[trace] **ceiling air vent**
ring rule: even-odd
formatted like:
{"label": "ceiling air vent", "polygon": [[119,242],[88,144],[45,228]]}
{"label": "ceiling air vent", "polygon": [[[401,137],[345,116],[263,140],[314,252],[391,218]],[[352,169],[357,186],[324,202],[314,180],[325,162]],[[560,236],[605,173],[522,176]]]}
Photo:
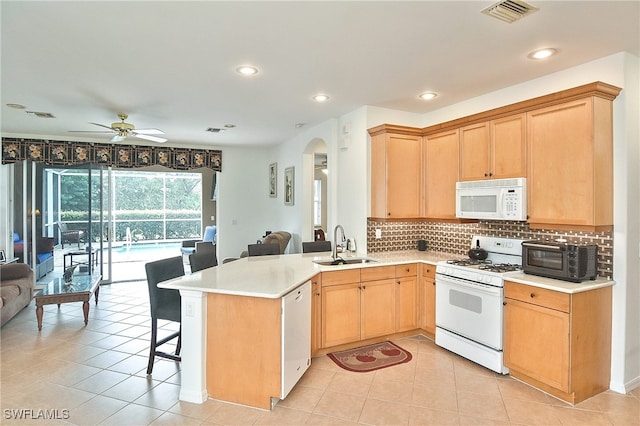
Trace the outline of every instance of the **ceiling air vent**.
{"label": "ceiling air vent", "polygon": [[56,117],[52,114],[47,112],[25,111],[28,114],[33,115],[40,118],[54,118]]}
{"label": "ceiling air vent", "polygon": [[519,0],[506,0],[494,4],[481,11],[483,13],[508,23],[512,23],[527,15],[537,11],[538,8]]}

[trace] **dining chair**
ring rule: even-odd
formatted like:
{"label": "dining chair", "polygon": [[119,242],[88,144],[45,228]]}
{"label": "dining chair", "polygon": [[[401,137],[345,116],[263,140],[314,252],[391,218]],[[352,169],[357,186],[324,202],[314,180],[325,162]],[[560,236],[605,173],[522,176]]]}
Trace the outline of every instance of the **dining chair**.
{"label": "dining chair", "polygon": [[332,250],[331,243],[330,241],[318,240],[319,241],[307,242],[302,242],[303,253],[318,252],[328,252]]}
{"label": "dining chair", "polygon": [[199,250],[195,253],[189,256],[189,260],[191,271],[192,273],[208,268],[217,266],[218,264],[215,248],[216,248],[216,245],[210,244],[208,245],[213,247],[213,250],[208,249],[206,250]]}
{"label": "dining chair", "polygon": [[266,244],[248,244],[248,252],[249,256],[277,255],[280,254],[280,245],[277,243],[270,243]]}
{"label": "dining chair", "polygon": [[[151,317],[151,336],[149,360],[147,370],[148,376],[152,373],[154,362],[156,356],[165,358],[177,361],[181,361],[180,353],[181,345],[181,299],[179,291],[174,289],[166,289],[158,288],[157,283],[185,275],[184,267],[182,256],[176,256],[169,258],[151,262],[145,264],[145,269],[148,283]],[[158,339],[158,320],[163,320],[175,322],[180,324],[178,331],[172,333],[165,337]],[[158,347],[176,338],[178,338],[175,353],[169,353],[158,350]]]}

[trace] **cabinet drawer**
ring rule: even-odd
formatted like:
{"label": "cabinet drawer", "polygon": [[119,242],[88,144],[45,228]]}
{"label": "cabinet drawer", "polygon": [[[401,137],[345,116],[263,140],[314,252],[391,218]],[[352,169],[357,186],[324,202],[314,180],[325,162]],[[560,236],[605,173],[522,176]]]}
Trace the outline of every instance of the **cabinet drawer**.
{"label": "cabinet drawer", "polygon": [[395,268],[395,276],[397,277],[416,276],[417,274],[417,264],[404,264],[400,265],[396,265]]}
{"label": "cabinet drawer", "polygon": [[522,284],[505,281],[505,297],[522,301],[523,302],[537,305],[564,312],[570,312],[571,298],[570,294],[560,292]]}
{"label": "cabinet drawer", "polygon": [[395,278],[395,270],[394,266],[381,266],[379,267],[373,267],[361,268],[360,273],[361,281],[371,281]]}
{"label": "cabinet drawer", "polygon": [[426,278],[435,279],[435,273],[436,267],[435,265],[427,264],[423,264],[422,267],[422,276]]}
{"label": "cabinet drawer", "polygon": [[360,269],[351,269],[347,270],[335,271],[322,272],[322,286],[324,287],[334,285],[344,284],[351,283],[360,283]]}

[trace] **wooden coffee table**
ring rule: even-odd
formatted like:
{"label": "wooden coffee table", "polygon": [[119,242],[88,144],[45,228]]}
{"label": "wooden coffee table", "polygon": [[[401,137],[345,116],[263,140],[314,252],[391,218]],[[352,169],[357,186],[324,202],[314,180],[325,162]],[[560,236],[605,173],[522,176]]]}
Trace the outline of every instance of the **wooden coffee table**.
{"label": "wooden coffee table", "polygon": [[95,303],[98,304],[99,286],[101,279],[101,274],[73,274],[71,283],[66,283],[63,278],[57,278],[41,289],[35,297],[36,310],[36,314],[38,325],[38,329],[42,330],[43,305],[57,304],[59,308],[61,303],[83,302],[84,321],[86,326],[88,323],[89,301],[93,293],[95,296]]}

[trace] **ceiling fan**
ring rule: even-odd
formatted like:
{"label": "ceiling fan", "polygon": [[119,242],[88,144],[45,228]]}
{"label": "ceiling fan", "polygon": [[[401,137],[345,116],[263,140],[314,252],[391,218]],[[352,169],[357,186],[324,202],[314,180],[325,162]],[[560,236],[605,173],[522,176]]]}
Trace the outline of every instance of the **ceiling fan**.
{"label": "ceiling fan", "polygon": [[128,136],[132,136],[138,138],[160,143],[168,141],[165,137],[152,136],[165,133],[158,129],[135,129],[135,125],[124,122],[128,117],[128,115],[124,113],[118,113],[118,116],[122,122],[115,122],[111,124],[111,126],[91,122],[91,124],[109,129],[109,131],[71,131],[69,132],[90,133],[116,133],[111,139],[110,142],[120,142],[125,140]]}

